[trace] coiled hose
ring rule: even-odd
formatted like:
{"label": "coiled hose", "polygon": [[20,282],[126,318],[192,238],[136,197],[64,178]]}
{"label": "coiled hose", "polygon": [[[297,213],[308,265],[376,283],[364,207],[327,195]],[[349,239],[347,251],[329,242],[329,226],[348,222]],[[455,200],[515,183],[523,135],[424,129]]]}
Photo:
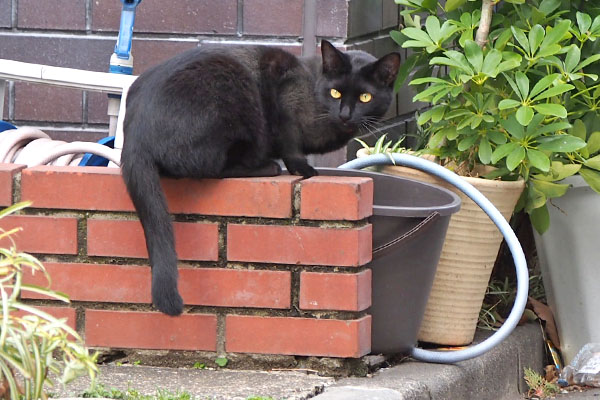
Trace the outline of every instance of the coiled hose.
{"label": "coiled hose", "polygon": [[494,223],[502,234],[512,254],[515,266],[517,279],[517,291],[512,310],[503,325],[491,336],[482,342],[464,349],[455,351],[431,351],[414,347],[411,353],[412,357],[421,361],[437,363],[453,363],[477,357],[487,352],[502,342],[516,327],[523,313],[527,302],[529,275],[525,257],[520,244],[513,230],[505,219],[489,200],[470,184],[453,172],[433,162],[407,154],[400,153],[396,154],[377,154],[359,158],[346,163],[338,167],[344,169],[361,169],[366,167],[395,164],[413,168],[423,171],[438,177],[453,185],[476,203],[489,217]]}
{"label": "coiled hose", "polygon": [[85,153],[94,154],[105,158],[113,162],[116,166],[120,165],[120,150],[96,143],[79,141],[69,143],[52,139],[45,133],[38,129],[30,127],[21,127],[16,129],[11,129],[0,132],[0,162],[8,163],[23,164],[29,167],[47,164],[63,166],[70,165],[80,165]]}

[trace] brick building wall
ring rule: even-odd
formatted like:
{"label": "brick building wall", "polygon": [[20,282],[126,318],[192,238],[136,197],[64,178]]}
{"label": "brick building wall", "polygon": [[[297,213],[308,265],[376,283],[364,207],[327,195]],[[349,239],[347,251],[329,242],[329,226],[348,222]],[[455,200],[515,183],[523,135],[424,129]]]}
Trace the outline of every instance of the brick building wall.
{"label": "brick building wall", "polygon": [[[379,56],[394,50],[403,52],[389,38],[389,30],[398,27],[398,7],[393,0],[218,0],[143,0],[137,10],[132,51],[134,58],[134,73],[139,74],[152,65],[190,48],[217,43],[258,43],[279,46],[299,55],[311,53],[321,38],[326,38],[341,47],[349,49],[362,49]],[[0,58],[36,63],[98,71],[107,71],[118,33],[121,5],[120,0],[0,0]],[[107,99],[103,94],[17,82],[9,84],[6,96],[3,119],[18,125],[27,125],[39,127],[55,139],[96,141],[108,134]],[[388,118],[394,118],[393,129],[397,135],[406,132],[407,124],[411,123],[413,106],[408,95],[402,93],[388,114]]]}

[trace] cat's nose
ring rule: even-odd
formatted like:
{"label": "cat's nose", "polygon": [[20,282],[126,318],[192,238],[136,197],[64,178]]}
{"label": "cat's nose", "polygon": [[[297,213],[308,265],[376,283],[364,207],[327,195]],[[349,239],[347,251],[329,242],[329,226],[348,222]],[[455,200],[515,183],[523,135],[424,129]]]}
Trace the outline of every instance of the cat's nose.
{"label": "cat's nose", "polygon": [[341,108],[339,115],[339,117],[342,122],[347,122],[351,117],[351,112],[350,107],[346,106],[345,106]]}

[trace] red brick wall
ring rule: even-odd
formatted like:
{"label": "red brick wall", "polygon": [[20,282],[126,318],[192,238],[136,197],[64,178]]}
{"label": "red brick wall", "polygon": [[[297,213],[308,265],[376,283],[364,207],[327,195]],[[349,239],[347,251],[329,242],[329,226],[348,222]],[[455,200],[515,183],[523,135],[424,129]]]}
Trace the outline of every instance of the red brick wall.
{"label": "red brick wall", "polygon": [[[0,205],[5,206],[21,200],[32,200],[34,205],[23,213],[0,220],[1,228],[24,227],[15,237],[19,250],[34,253],[43,261],[52,279],[52,288],[67,293],[73,302],[69,305],[48,300],[34,293],[23,293],[25,301],[43,307],[54,314],[66,317],[92,347],[202,351],[224,354],[249,353],[357,358],[370,352],[370,317],[366,311],[371,303],[371,272],[363,266],[371,260],[371,226],[366,219],[371,214],[373,189],[371,179],[321,176],[305,180],[290,176],[196,181],[164,179],[163,183],[173,215],[180,267],[180,291],[187,306],[181,317],[169,317],[155,311],[150,304],[150,276],[143,234],[118,169],[86,167],[39,167],[24,169],[20,166],[0,163]],[[28,283],[48,285],[41,273],[25,278]]]}
{"label": "red brick wall", "polygon": [[[285,48],[297,54],[302,54],[304,0],[144,0],[137,9],[132,50],[134,58],[134,73],[139,74],[152,65],[190,48],[223,41],[239,43],[266,43]],[[36,63],[98,71],[107,71],[116,40],[122,3],[118,0],[0,0],[0,58]],[[32,125],[40,127],[54,138],[66,140],[98,140],[108,134],[107,100],[105,95],[70,89],[46,88],[42,86],[16,83],[9,86],[3,118],[18,125]],[[396,49],[387,32],[398,25],[398,9],[393,0],[317,0],[316,31],[317,38],[323,37],[350,48],[358,48],[379,54]]]}

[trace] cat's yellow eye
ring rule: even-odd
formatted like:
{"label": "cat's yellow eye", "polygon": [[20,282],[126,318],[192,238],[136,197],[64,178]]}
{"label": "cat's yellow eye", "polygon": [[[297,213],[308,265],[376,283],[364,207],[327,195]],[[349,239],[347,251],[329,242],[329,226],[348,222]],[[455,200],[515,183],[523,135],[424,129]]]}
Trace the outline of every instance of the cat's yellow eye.
{"label": "cat's yellow eye", "polygon": [[359,100],[363,103],[367,103],[371,101],[372,99],[372,95],[369,93],[363,93],[359,96]]}
{"label": "cat's yellow eye", "polygon": [[330,95],[335,99],[337,99],[341,98],[342,94],[337,90],[332,88],[330,91]]}

